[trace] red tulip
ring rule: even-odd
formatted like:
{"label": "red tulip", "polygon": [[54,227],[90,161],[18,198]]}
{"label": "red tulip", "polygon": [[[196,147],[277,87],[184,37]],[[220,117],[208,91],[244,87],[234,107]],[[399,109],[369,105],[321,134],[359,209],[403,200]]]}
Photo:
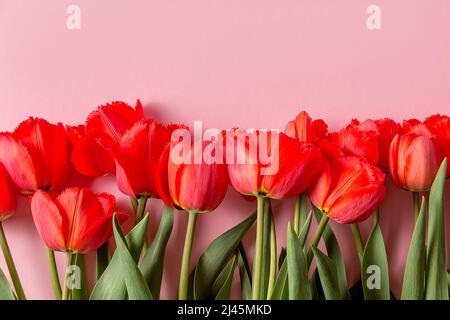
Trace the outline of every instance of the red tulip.
{"label": "red tulip", "polygon": [[[247,133],[241,130],[237,130],[227,134],[227,153],[233,149],[238,158],[231,162],[227,159],[230,182],[237,191],[243,194],[256,196],[260,195],[276,199],[286,198],[299,195],[311,185],[323,169],[325,164],[325,160],[319,149],[310,144],[289,137],[283,133],[270,132],[266,135],[262,135],[262,131]],[[261,158],[261,154],[270,155],[270,164]],[[245,157],[246,161],[237,161],[239,157]],[[275,170],[267,170],[270,166],[274,166]],[[251,144],[258,144],[256,148]]]}
{"label": "red tulip", "polygon": [[378,142],[378,151],[379,157],[378,166],[385,172],[387,172],[389,167],[389,148],[392,141],[396,134],[400,133],[401,129],[400,125],[391,119],[386,118],[382,119],[374,120],[368,119],[357,125],[359,129],[367,132],[372,131],[374,132]]}
{"label": "red tulip", "polygon": [[89,115],[85,126],[72,127],[68,127],[69,136],[73,144],[72,161],[77,171],[84,175],[93,177],[115,172],[115,165],[113,153],[118,146],[125,132],[131,128],[135,123],[143,119],[143,107],[138,99],[135,109],[123,102],[117,101],[100,107]]}
{"label": "red tulip", "polygon": [[9,176],[9,175],[3,165],[0,162],[0,223],[10,217],[14,212],[16,208],[17,204],[17,196],[15,187]]}
{"label": "red tulip", "polygon": [[0,133],[0,160],[4,165],[14,183],[21,192],[25,194],[31,193],[39,189],[49,189],[53,187],[64,187],[66,183],[69,171],[68,152],[68,140],[63,124],[52,125],[43,119],[30,118],[20,124],[14,133]]}
{"label": "red tulip", "polygon": [[[86,253],[95,250],[108,240],[112,235],[112,218],[115,212],[115,199],[112,195],[104,193],[96,196],[90,189],[78,188],[69,188],[54,198],[44,191],[37,191],[32,198],[31,205],[33,218],[38,231],[41,237],[49,249],[64,251],[75,253]],[[127,217],[125,214],[117,213],[119,221],[123,222]]]}
{"label": "red tulip", "polygon": [[431,116],[425,120],[424,124],[433,128],[439,137],[443,144],[445,149],[446,149],[446,156],[449,160],[450,158],[450,117],[444,115],[440,115],[439,114]]}
{"label": "red tulip", "polygon": [[[430,189],[433,181],[441,163],[445,156],[445,152],[438,137],[422,132],[422,134],[414,132],[396,136],[393,140],[390,147],[389,170],[395,185],[400,188],[415,192],[426,191]],[[419,130],[426,130],[426,127]]]}
{"label": "red tulip", "polygon": [[158,168],[157,179],[157,186],[158,194],[164,202],[170,206],[189,212],[195,212],[199,213],[212,211],[217,208],[224,198],[227,190],[229,180],[228,179],[227,168],[222,158],[215,162],[203,157],[200,164],[195,162],[194,155],[197,154],[204,155],[203,150],[212,147],[218,150],[223,147],[217,142],[207,142],[197,141],[186,149],[179,160],[174,161],[174,152],[184,141],[179,142],[173,142],[166,147],[161,158]]}
{"label": "red tulip", "polygon": [[154,120],[138,121],[133,127],[124,134],[115,155],[117,184],[120,190],[131,197],[136,198],[143,195],[148,196],[157,196],[155,182],[155,172],[160,160],[163,151],[170,142],[172,132],[181,126],[172,125],[170,126],[165,126]]}
{"label": "red tulip", "polygon": [[365,131],[358,127],[358,121],[354,121],[339,132],[331,134],[330,137],[331,142],[341,149],[345,156],[360,156],[366,159],[372,164],[377,165],[379,160],[379,150],[377,137],[374,131]]}
{"label": "red tulip", "polygon": [[297,115],[296,120],[289,121],[286,127],[284,132],[289,136],[297,139],[303,142],[315,143],[321,139],[326,137],[328,129],[327,125],[322,119],[318,119],[313,121],[307,112],[303,111]]}
{"label": "red tulip", "polygon": [[310,198],[314,205],[319,208],[331,218],[340,223],[348,224],[361,222],[368,218],[381,203],[385,197],[384,175],[380,169],[371,164],[363,158],[351,156],[339,158],[333,161],[329,167],[325,170],[325,174],[318,181],[309,193]]}

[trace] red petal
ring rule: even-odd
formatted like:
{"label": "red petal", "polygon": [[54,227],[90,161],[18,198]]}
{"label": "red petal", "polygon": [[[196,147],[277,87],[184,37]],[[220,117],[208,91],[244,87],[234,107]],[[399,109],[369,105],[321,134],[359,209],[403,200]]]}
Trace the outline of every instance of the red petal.
{"label": "red petal", "polygon": [[16,185],[21,191],[26,193],[35,191],[38,187],[35,169],[31,156],[23,144],[14,139],[12,135],[8,133],[0,133],[0,162],[3,163],[11,178]]}
{"label": "red petal", "polygon": [[125,134],[116,153],[117,180],[119,188],[123,193],[130,195],[131,189],[134,194],[139,194],[156,195],[155,184],[155,178],[154,174],[164,148],[170,141],[171,135],[171,131],[164,126],[153,120],[148,120],[144,122],[138,122],[129,130]]}
{"label": "red petal", "polygon": [[86,176],[96,177],[104,175],[108,173],[114,173],[115,169],[114,161],[112,157],[111,152],[108,148],[101,143],[101,139],[92,134],[87,135],[82,137],[73,149],[71,159],[77,171]]}
{"label": "red petal", "polygon": [[84,247],[89,246],[90,238],[85,236],[91,226],[95,225],[99,220],[106,219],[100,202],[95,194],[88,189],[74,188],[69,188],[58,196],[56,202],[64,218],[70,227],[68,234],[67,247],[75,252]]}
{"label": "red petal", "polygon": [[374,213],[374,212],[380,205],[384,199],[385,193],[385,187],[382,185],[368,185],[368,186],[353,190],[351,190],[340,197],[335,201],[330,209],[329,217],[340,223],[346,224],[357,223],[361,222],[365,220]]}
{"label": "red petal", "polygon": [[168,181],[168,165],[171,146],[167,145],[163,152],[156,170],[156,188],[158,196],[165,202],[168,206],[173,207],[173,200],[170,193]]}
{"label": "red petal", "polygon": [[31,202],[31,209],[33,218],[37,229],[40,235],[47,247],[53,250],[60,250],[62,251],[66,249],[66,242],[68,225],[61,214],[57,206],[50,196],[45,191],[38,190],[34,195]]}
{"label": "red petal", "polygon": [[299,195],[309,188],[323,170],[325,164],[325,160],[319,150],[311,145],[288,137],[283,134],[279,134],[279,145],[272,145],[272,150],[278,151],[278,158],[279,166],[278,171],[271,175],[264,176],[262,185],[263,189],[267,191],[269,197],[276,199],[286,198]]}
{"label": "red petal", "polygon": [[138,102],[136,110],[125,103],[120,101],[116,101],[100,107],[89,115],[86,126],[86,131],[94,131],[106,133],[110,139],[118,143],[125,132],[127,130],[136,122],[143,118],[142,106]]}
{"label": "red petal", "polygon": [[[226,165],[222,163],[210,163],[203,157],[201,165],[193,162],[179,165],[173,164],[169,159],[169,186],[172,196],[181,208],[187,211],[209,212],[217,208],[224,198],[228,187],[228,175]],[[195,152],[198,152],[203,155],[203,147],[208,144],[201,141],[197,141],[189,152],[188,159],[192,159]],[[216,142],[210,142],[217,146],[221,146]],[[177,184],[171,184],[170,181],[177,181]],[[171,175],[175,176],[175,180],[170,179]]]}
{"label": "red petal", "polygon": [[13,214],[16,208],[17,204],[17,196],[15,187],[8,173],[2,164],[0,162],[0,222],[6,219]]}
{"label": "red petal", "polygon": [[45,188],[57,186],[64,186],[67,180],[69,167],[68,164],[68,142],[64,126],[62,124],[54,125],[49,123],[43,119],[30,118],[21,123],[14,132],[13,135],[16,140],[22,142],[27,149],[31,156],[36,172],[38,188]]}

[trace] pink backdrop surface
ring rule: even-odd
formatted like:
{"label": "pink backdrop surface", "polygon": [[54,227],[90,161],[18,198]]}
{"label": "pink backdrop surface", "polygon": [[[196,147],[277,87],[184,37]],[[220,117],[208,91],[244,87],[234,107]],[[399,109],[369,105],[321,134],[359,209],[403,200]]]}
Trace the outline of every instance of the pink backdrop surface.
{"label": "pink backdrop surface", "polygon": [[[202,120],[205,127],[281,128],[302,109],[308,110],[313,117],[326,119],[332,131],[341,128],[352,118],[391,117],[397,120],[414,117],[422,118],[432,113],[450,113],[450,0],[420,1],[413,0],[381,1],[350,0],[346,1],[253,0],[237,1],[213,0],[181,1],[42,0],[38,1],[0,0],[0,130],[13,130],[18,123],[31,115],[72,124],[81,123],[95,106],[114,100],[123,100],[131,104],[140,97],[148,114],[166,122],[183,122],[192,126],[194,120]],[[45,249],[34,227],[26,202],[22,200],[16,216],[3,224],[27,294],[34,299],[53,298],[47,269]],[[410,195],[393,187],[388,180],[388,196],[382,208],[381,224],[388,250],[392,286],[397,295],[401,287],[403,267],[412,230],[412,208]],[[246,217],[254,207],[230,188],[225,201],[217,211],[200,217],[192,257],[197,258],[212,239]],[[167,253],[162,297],[176,298],[179,268],[186,217],[184,213],[176,213],[174,228]],[[333,223],[347,263],[350,282],[357,280],[359,268],[349,229]],[[279,244],[283,246],[286,223],[293,215],[293,201],[274,202]],[[109,191],[117,194],[121,208],[131,213],[126,197],[118,193],[112,176],[95,180],[92,186],[97,191]],[[66,9],[72,3],[81,8],[81,30],[66,29]],[[368,30],[366,9],[372,3],[381,8],[381,30]],[[149,206],[155,222],[163,205],[153,199]],[[367,238],[371,222],[362,224],[363,235]],[[62,269],[65,257],[61,254],[58,258]],[[252,231],[246,241],[251,247]],[[156,231],[152,223],[150,237]],[[0,267],[5,268],[2,256]]]}

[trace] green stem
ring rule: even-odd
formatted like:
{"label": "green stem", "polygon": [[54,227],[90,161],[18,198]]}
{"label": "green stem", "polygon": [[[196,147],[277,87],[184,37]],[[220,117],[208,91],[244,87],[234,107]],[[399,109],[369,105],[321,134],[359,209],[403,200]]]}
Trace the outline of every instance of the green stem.
{"label": "green stem", "polygon": [[264,213],[264,197],[260,196],[257,196],[257,227],[256,236],[255,259],[255,264],[254,271],[255,273],[253,277],[252,292],[252,300],[259,300],[260,298],[261,279],[262,267],[263,242],[263,235]]}
{"label": "green stem", "polygon": [[[136,199],[132,199],[132,203],[133,207],[135,207],[135,223],[136,225],[141,221],[145,214],[145,211],[148,199],[148,196],[144,195],[142,195],[137,201],[137,207],[133,201],[134,200]],[[145,241],[142,250],[141,256],[143,257],[146,255],[148,248],[148,240],[146,236]]]}
{"label": "green stem", "polygon": [[356,224],[351,224],[351,229],[354,239],[355,245],[358,255],[358,256],[361,263],[362,259],[364,251],[364,245],[362,239],[362,238],[358,224],[354,223]]}
{"label": "green stem", "polygon": [[317,248],[318,245],[329,219],[330,218],[326,215],[328,214],[323,214],[320,221],[319,222],[318,226],[314,235],[307,253],[307,263],[308,267],[311,265],[313,254],[312,248]]}
{"label": "green stem", "polygon": [[101,276],[106,269],[108,265],[109,261],[109,247],[108,242],[105,242],[102,246],[97,249],[96,254],[96,267],[97,281]]}
{"label": "green stem", "polygon": [[380,220],[381,209],[379,208],[377,208],[374,215],[374,222],[375,226],[377,224],[379,224]]}
{"label": "green stem", "polygon": [[67,254],[67,259],[65,272],[64,279],[64,286],[62,296],[62,300],[68,300],[71,298],[70,295],[70,289],[68,283],[71,276],[70,267],[76,265],[76,259],[77,255],[73,253],[69,252]]}
{"label": "green stem", "polygon": [[412,192],[413,199],[414,215],[414,221],[417,221],[419,215],[420,209],[420,196],[419,192]]}
{"label": "green stem", "polygon": [[198,213],[194,211],[188,212],[188,222],[185,239],[182,260],[181,270],[180,274],[179,293],[179,300],[187,300],[188,298],[189,269],[192,250],[192,247]]}
{"label": "green stem", "polygon": [[268,282],[267,299],[269,300],[272,295],[273,289],[275,285],[276,278],[277,262],[277,248],[276,237],[275,226],[272,218],[270,232],[270,261],[269,278]]}
{"label": "green stem", "polygon": [[[145,210],[148,198],[148,197],[144,195],[139,198],[137,207],[135,211],[135,224],[138,224],[142,219],[145,213]],[[133,206],[133,201],[132,204]]]}
{"label": "green stem", "polygon": [[49,266],[51,281],[53,290],[55,297],[57,300],[61,300],[62,296],[61,284],[59,279],[57,266],[56,264],[55,255],[53,250],[47,249],[48,264]]}
{"label": "green stem", "polygon": [[14,263],[9,246],[7,242],[5,234],[3,228],[1,220],[0,222],[0,245],[2,249],[9,273],[18,298],[21,300],[26,300],[26,297],[18,275],[17,270]]}

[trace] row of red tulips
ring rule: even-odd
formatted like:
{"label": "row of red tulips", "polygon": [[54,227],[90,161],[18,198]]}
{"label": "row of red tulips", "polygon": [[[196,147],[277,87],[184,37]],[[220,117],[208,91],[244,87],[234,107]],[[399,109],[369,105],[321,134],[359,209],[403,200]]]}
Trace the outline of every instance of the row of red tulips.
{"label": "row of red tulips", "polygon": [[[450,117],[438,115],[432,116],[423,121],[412,119],[399,124],[390,119],[358,121],[354,120],[339,132],[330,133],[324,120],[314,120],[303,111],[280,132],[247,131],[235,129],[220,133],[209,141],[195,141],[177,149],[185,141],[174,140],[175,131],[188,128],[183,125],[164,125],[153,119],[145,118],[139,100],[134,108],[122,102],[114,102],[100,107],[89,115],[85,125],[71,126],[50,123],[43,119],[30,118],[19,125],[13,133],[0,133],[0,240],[14,288],[0,296],[26,299],[1,224],[14,214],[18,194],[30,198],[32,215],[38,232],[48,248],[52,283],[57,298],[80,298],[79,293],[68,285],[70,275],[66,273],[64,286],[60,286],[53,250],[68,252],[68,263],[82,266],[82,254],[97,250],[98,282],[91,294],[91,298],[159,298],[165,248],[171,229],[171,207],[189,214],[180,275],[179,298],[225,298],[229,296],[230,275],[236,266],[240,268],[243,297],[257,299],[274,298],[307,299],[316,297],[319,285],[326,298],[348,298],[348,292],[345,270],[339,250],[333,251],[330,241],[335,241],[331,228],[326,224],[329,218],[343,224],[351,224],[362,266],[370,262],[371,246],[380,249],[380,243],[368,242],[382,232],[378,229],[379,207],[385,196],[385,174],[390,174],[396,186],[413,193],[417,234],[413,239],[423,235],[420,208],[419,193],[429,191],[443,162],[444,177],[449,174],[444,159],[450,155]],[[193,273],[194,283],[190,283],[189,270],[196,220],[200,213],[214,211],[223,200],[229,184],[247,199],[257,198],[256,214],[218,238],[199,260]],[[75,173],[91,177],[99,177],[109,174],[115,175],[119,191],[130,197],[135,213],[135,228],[124,238],[120,225],[128,216],[115,210],[115,197],[105,193],[97,195],[88,189],[74,186],[71,178]],[[286,252],[277,257],[275,228],[269,199],[283,199],[297,196],[292,225],[288,226]],[[431,291],[436,285],[426,285],[427,269],[407,260],[412,271],[405,273],[404,298],[430,298],[449,297]],[[149,245],[146,235],[147,226],[146,203],[150,197],[162,199],[167,206],[155,239]],[[257,224],[253,271],[249,270],[241,240],[255,219]],[[364,245],[357,224],[375,213],[375,226],[370,239]],[[264,175],[267,164],[260,159],[262,148],[272,159],[277,158],[277,170]],[[314,214],[308,214],[308,198],[319,222],[310,245],[306,240]],[[366,298],[389,298],[389,280],[374,295],[363,285]],[[228,161],[224,159],[230,148],[253,161]],[[315,257],[320,280],[318,284],[308,277],[312,257]],[[205,147],[210,149],[210,161],[194,162],[196,151],[205,153]],[[117,247],[111,260],[106,241],[114,234]],[[317,246],[322,236],[327,244],[327,255],[318,250]],[[408,283],[420,276],[423,287],[411,289]],[[388,265],[382,252],[374,258],[380,266]],[[173,149],[182,150],[181,162],[173,161]],[[410,251],[411,255],[424,251],[425,243]],[[207,260],[214,253],[218,255],[216,262]],[[201,269],[208,281],[196,276]],[[258,145],[253,149],[250,140],[255,137]],[[362,270],[363,281],[368,275]],[[0,283],[5,276],[0,272]]]}

